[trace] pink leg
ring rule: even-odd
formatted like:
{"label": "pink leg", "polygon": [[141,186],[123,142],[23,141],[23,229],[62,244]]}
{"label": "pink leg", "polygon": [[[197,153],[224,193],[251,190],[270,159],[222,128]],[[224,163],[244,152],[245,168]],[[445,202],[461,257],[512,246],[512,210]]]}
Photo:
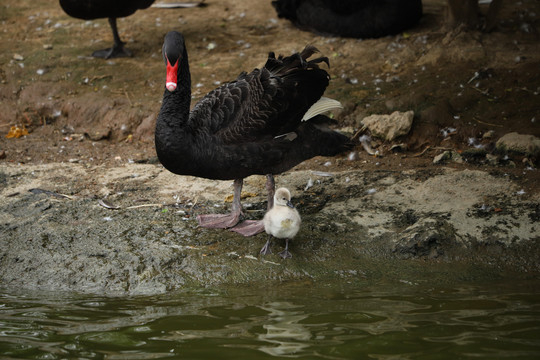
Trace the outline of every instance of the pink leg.
{"label": "pink leg", "polygon": [[[247,237],[255,235],[264,231],[264,225],[262,220],[247,220],[230,229]],[[266,187],[268,194],[268,206],[267,204],[268,211],[273,205],[273,200],[275,189],[275,183],[274,178],[272,174],[267,175]]]}
{"label": "pink leg", "polygon": [[232,207],[230,214],[206,214],[198,215],[197,218],[198,222],[201,227],[210,228],[219,228],[224,229],[231,228],[238,224],[242,217],[241,194],[243,183],[243,179],[235,179],[233,185],[233,189],[234,193]]}
{"label": "pink leg", "polygon": [[267,193],[267,210],[269,210],[273,207],[275,190],[275,183],[274,178],[272,174],[268,174],[267,177],[266,187]]}

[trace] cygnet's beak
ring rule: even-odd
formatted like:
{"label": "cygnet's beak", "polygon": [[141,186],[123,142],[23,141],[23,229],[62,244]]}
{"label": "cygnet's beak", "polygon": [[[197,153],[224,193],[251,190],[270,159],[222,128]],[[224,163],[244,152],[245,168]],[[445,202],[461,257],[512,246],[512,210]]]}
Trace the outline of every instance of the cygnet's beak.
{"label": "cygnet's beak", "polygon": [[287,206],[291,208],[294,208],[294,206],[291,201],[287,201]]}

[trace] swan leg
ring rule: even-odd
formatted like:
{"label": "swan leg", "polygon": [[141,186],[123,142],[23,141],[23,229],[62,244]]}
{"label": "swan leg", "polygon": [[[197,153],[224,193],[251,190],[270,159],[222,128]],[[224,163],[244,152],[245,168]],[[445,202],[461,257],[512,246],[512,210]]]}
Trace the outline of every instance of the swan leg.
{"label": "swan leg", "polygon": [[285,249],[281,252],[279,254],[283,259],[292,258],[292,254],[288,251],[289,239],[286,239],[286,244]]}
{"label": "swan leg", "polygon": [[210,228],[217,228],[226,229],[234,227],[240,221],[243,216],[242,212],[241,199],[241,192],[243,184],[243,179],[235,179],[233,185],[233,189],[234,193],[231,213],[227,214],[206,214],[198,215],[197,218],[198,222],[201,227]]}
{"label": "swan leg", "polygon": [[117,28],[117,22],[116,18],[108,18],[111,29],[113,33],[114,43],[113,47],[101,50],[94,51],[92,54],[93,57],[97,57],[106,59],[120,57],[131,57],[132,53],[128,49],[124,48],[124,42],[122,42],[119,36]]}
{"label": "swan leg", "polygon": [[[230,229],[242,235],[247,237],[256,235],[264,231],[264,223],[260,220],[247,220]],[[275,190],[275,183],[274,178],[272,174],[267,174],[266,189],[268,194],[267,207],[269,211],[273,206],[273,202]]]}
{"label": "swan leg", "polygon": [[263,247],[261,248],[260,253],[260,254],[265,255],[270,254],[272,253],[270,248],[271,244],[271,240],[272,236],[270,235],[269,234],[267,241]]}
{"label": "swan leg", "polygon": [[267,197],[267,210],[270,210],[273,206],[275,190],[275,182],[274,177],[271,173],[266,175],[267,179],[266,183]]}

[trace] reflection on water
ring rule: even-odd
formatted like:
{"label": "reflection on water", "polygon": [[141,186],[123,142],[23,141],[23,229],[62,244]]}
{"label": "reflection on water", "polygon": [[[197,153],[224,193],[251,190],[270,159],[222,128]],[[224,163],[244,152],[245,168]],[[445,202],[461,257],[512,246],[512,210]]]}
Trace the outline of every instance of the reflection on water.
{"label": "reflection on water", "polygon": [[246,359],[293,358],[314,359],[491,358],[540,358],[540,281],[507,284],[482,283],[447,287],[422,285],[400,282],[386,284],[354,286],[325,285],[277,285],[272,288],[244,288],[190,291],[153,297],[113,298],[21,292],[0,292],[0,359],[148,359],[167,358],[196,359],[223,358]]}
{"label": "reflection on water", "polygon": [[302,306],[287,302],[270,302],[261,308],[269,312],[267,316],[268,323],[262,326],[267,332],[258,335],[258,339],[265,341],[273,345],[271,346],[260,346],[259,350],[271,355],[279,356],[284,355],[290,355],[298,353],[309,346],[308,342],[311,338],[311,333],[305,325],[298,323],[303,320],[309,317],[301,310]]}

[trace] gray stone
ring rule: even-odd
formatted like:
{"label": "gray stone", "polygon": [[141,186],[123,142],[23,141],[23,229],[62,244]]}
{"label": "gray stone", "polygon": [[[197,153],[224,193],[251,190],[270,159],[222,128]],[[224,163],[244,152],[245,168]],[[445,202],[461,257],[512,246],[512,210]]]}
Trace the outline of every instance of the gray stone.
{"label": "gray stone", "polygon": [[540,139],[532,135],[519,134],[515,132],[506,134],[498,140],[496,144],[496,148],[500,151],[506,151],[515,152],[528,155],[536,155],[540,154]]}
{"label": "gray stone", "polygon": [[400,136],[408,134],[412,126],[414,116],[414,112],[412,111],[402,112],[396,111],[389,115],[372,115],[367,117],[362,120],[363,125],[367,127],[371,131],[372,135],[391,141]]}
{"label": "gray stone", "polygon": [[443,163],[450,159],[451,157],[451,153],[450,151],[446,151],[434,157],[433,162],[434,164],[438,164]]}
{"label": "gray stone", "polygon": [[433,162],[435,164],[439,164],[444,163],[450,160],[457,163],[463,163],[463,158],[459,153],[452,151],[446,151],[434,157]]}

